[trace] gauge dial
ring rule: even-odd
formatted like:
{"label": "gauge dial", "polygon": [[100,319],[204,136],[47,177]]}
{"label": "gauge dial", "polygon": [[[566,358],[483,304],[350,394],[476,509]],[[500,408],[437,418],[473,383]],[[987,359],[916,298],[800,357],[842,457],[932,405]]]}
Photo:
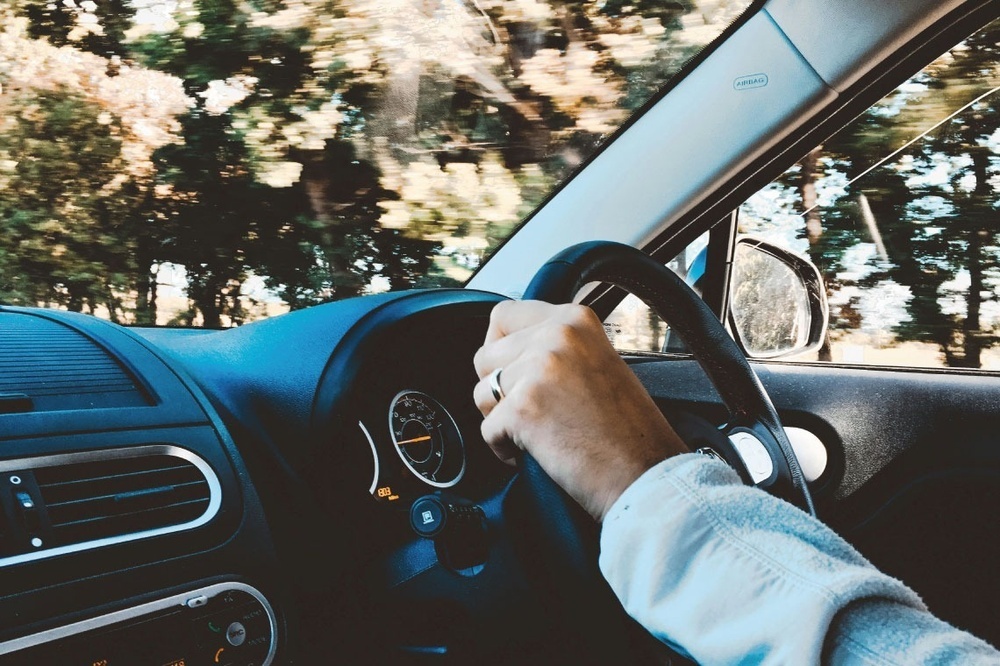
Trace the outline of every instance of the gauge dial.
{"label": "gauge dial", "polygon": [[430,485],[441,488],[450,487],[461,479],[465,466],[464,443],[454,420],[440,403],[422,392],[408,390],[400,392],[393,400],[389,412],[389,425],[394,447],[404,464],[411,472]]}

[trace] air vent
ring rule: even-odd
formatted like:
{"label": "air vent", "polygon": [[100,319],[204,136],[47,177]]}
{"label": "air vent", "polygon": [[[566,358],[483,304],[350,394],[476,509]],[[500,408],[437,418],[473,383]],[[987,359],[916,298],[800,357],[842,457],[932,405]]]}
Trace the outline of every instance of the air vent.
{"label": "air vent", "polygon": [[171,456],[162,455],[66,465],[35,470],[35,478],[50,522],[54,544],[75,543],[181,524],[192,521],[205,512],[210,500],[207,480],[193,463]]}
{"label": "air vent", "polygon": [[126,369],[103,348],[81,333],[67,326],[42,317],[19,313],[0,313],[0,395],[25,396],[34,411],[42,411],[145,406],[150,404]]}
{"label": "air vent", "polygon": [[7,552],[0,555],[0,565],[13,561],[22,561],[189,529],[205,523],[217,512],[220,502],[218,479],[208,465],[189,451],[168,445],[149,445],[136,448],[42,457],[0,463],[0,487],[0,499],[9,504],[6,514],[14,517]]}

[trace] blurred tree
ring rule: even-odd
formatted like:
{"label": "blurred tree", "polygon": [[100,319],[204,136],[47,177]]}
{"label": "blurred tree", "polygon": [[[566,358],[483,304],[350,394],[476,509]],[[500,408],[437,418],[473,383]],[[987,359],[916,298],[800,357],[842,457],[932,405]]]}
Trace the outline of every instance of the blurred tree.
{"label": "blurred tree", "polygon": [[902,268],[907,269],[898,280],[910,286],[914,297],[909,304],[911,319],[898,328],[904,338],[937,342],[948,366],[978,368],[982,365],[982,351],[1000,342],[996,321],[989,323],[982,318],[983,304],[996,301],[1000,267],[1000,230],[997,226],[999,202],[996,180],[1000,174],[1000,151],[995,139],[1000,128],[1000,100],[995,89],[1000,82],[1000,23],[994,23],[991,29],[971,36],[961,49],[954,50],[950,61],[934,72],[922,111],[928,106],[935,113],[945,104],[988,96],[948,120],[914,148],[912,168],[916,173],[907,181],[915,196],[905,212],[912,225],[909,238],[891,228],[886,235],[886,245],[895,250]]}
{"label": "blurred tree", "polygon": [[[189,297],[208,328],[222,326],[224,316],[236,323],[243,321],[241,290],[251,270],[272,270],[280,279],[286,271],[284,262],[289,246],[297,250],[301,247],[294,233],[302,216],[308,213],[308,203],[301,188],[274,188],[255,181],[248,167],[246,147],[231,134],[227,117],[194,112],[182,121],[184,142],[163,147],[155,156],[160,184],[165,195],[156,203],[162,218],[158,235],[162,243],[157,258],[183,266],[186,270]],[[292,262],[296,265],[304,260],[300,251]]]}
{"label": "blurred tree", "polygon": [[131,27],[134,10],[132,2],[128,0],[66,0],[59,2],[43,2],[28,0],[12,0],[12,4],[19,6],[30,21],[30,33],[33,37],[46,39],[56,46],[72,45],[95,54],[108,58],[125,56],[128,50],[124,45],[126,31]]}
{"label": "blurred tree", "polygon": [[871,272],[857,283],[868,289],[888,279],[909,288],[911,296],[905,307],[909,317],[894,328],[899,339],[931,342],[939,346],[946,366],[981,368],[983,350],[998,343],[994,323],[986,324],[980,314],[985,300],[996,300],[1000,230],[996,227],[998,199],[992,180],[999,174],[995,143],[990,141],[1000,127],[996,93],[951,118],[953,111],[994,89],[1000,82],[997,60],[1000,23],[972,36],[895,95],[867,112],[859,123],[827,144],[833,168],[843,168],[847,177],[853,179],[914,136],[943,121],[942,125],[908,147],[891,161],[865,175],[839,198],[825,222],[839,233],[824,244],[826,254],[843,257],[845,236],[862,234],[878,248],[871,261]]}
{"label": "blurred tree", "polygon": [[112,319],[121,319],[124,307],[119,294],[126,293],[135,266],[132,257],[133,241],[122,222],[139,203],[134,183],[118,183],[122,160],[119,122],[97,106],[63,90],[7,96],[2,106],[4,117],[0,125],[0,154],[3,158],[0,183],[0,299],[27,304],[56,303],[74,311],[93,310],[100,305],[106,305]]}
{"label": "blurred tree", "polygon": [[[73,79],[83,95],[122,119],[122,153],[130,171],[123,206],[103,213],[128,242],[130,262],[120,286],[108,291],[135,322],[157,321],[157,272],[165,261],[182,265],[187,275],[191,309],[178,319],[213,325],[255,317],[244,287],[254,275],[262,278],[292,308],[373,288],[455,283],[443,270],[450,261],[437,253],[445,240],[464,244],[461,254],[469,264],[495,245],[699,47],[684,26],[723,26],[743,10],[744,0],[668,3],[513,2],[478,0],[472,3],[409,0],[191,0],[174,7],[125,0],[13,0],[0,10],[7,18],[12,12],[28,20],[28,36],[58,48],[45,68],[68,58],[78,62]],[[184,88],[185,108],[176,127],[161,123],[153,140],[140,112],[150,100],[163,99],[167,79]],[[448,266],[449,275],[461,275],[459,266]],[[127,86],[108,81],[130,78]]]}
{"label": "blurred tree", "polygon": [[[835,299],[830,333],[835,337],[851,330],[872,329],[865,313],[882,320],[890,309],[902,310],[882,332],[898,341],[912,340],[937,344],[945,366],[981,368],[983,351],[999,342],[996,318],[984,318],[983,304],[996,300],[1000,277],[1000,230],[996,225],[998,202],[996,184],[1000,169],[996,137],[1000,123],[996,90],[1000,82],[1000,23],[995,23],[964,41],[812,152],[769,187],[774,199],[773,217],[783,212],[799,216],[799,232]],[[874,304],[878,293],[910,294],[906,302]],[[869,243],[872,249],[862,270],[857,264],[859,243]],[[982,96],[981,100],[952,117],[953,113]],[[878,291],[897,285],[904,291]],[[820,201],[819,191],[825,189],[827,201]]]}

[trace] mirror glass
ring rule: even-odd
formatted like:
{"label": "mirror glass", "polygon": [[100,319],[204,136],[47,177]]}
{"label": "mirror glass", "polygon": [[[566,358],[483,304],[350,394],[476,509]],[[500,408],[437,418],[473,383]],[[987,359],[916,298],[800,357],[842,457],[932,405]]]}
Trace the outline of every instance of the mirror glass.
{"label": "mirror glass", "polygon": [[731,307],[738,333],[748,354],[753,357],[774,357],[803,349],[808,345],[811,315],[807,289],[801,277],[779,258],[751,244],[739,243],[735,250],[731,287]]}

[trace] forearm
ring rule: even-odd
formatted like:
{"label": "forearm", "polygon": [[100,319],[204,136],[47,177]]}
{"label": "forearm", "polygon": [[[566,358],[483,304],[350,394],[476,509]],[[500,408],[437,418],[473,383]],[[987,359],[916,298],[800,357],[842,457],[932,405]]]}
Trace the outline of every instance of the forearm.
{"label": "forearm", "polygon": [[1000,654],[986,643],[965,632],[956,629],[926,611],[880,599],[867,598],[851,604],[835,618],[825,644],[823,663],[839,665],[855,664],[895,666],[922,664],[938,666],[994,666],[1000,662]]}
{"label": "forearm", "polygon": [[[861,599],[889,602],[903,621],[915,616],[931,618],[916,595],[901,583],[877,571],[849,545],[821,523],[797,509],[758,490],[741,485],[734,472],[721,463],[693,454],[675,457],[651,469],[624,492],[606,516],[602,532],[601,570],[630,614],[661,639],[682,648],[702,664],[742,662],[793,664],[819,663],[828,634],[833,641],[827,655],[838,660],[853,654],[854,642],[873,645],[872,651],[883,652],[906,637],[854,619],[857,612],[867,617],[874,607]],[[974,644],[988,650],[984,643],[948,627],[939,637],[967,647]]]}

